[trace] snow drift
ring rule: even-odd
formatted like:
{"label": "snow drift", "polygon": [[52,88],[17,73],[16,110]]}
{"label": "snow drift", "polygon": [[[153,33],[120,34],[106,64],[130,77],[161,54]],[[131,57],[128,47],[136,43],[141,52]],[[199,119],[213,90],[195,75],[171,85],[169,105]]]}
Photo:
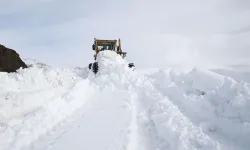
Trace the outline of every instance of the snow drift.
{"label": "snow drift", "polygon": [[11,149],[16,150],[29,145],[41,135],[49,132],[51,128],[55,126],[71,115],[87,101],[88,97],[92,95],[93,89],[89,84],[89,80],[83,80],[72,71],[65,69],[52,69],[38,68],[35,64],[33,67],[23,70],[21,69],[16,73],[9,74],[5,73],[0,74],[0,126],[0,150],[9,150]]}
{"label": "snow drift", "polygon": [[176,72],[173,70],[163,70],[153,73],[148,76],[154,84],[157,89],[164,95],[169,97],[171,100],[189,120],[193,122],[195,125],[200,127],[204,133],[208,134],[211,138],[217,141],[229,149],[246,149],[250,148],[248,135],[250,134],[249,117],[250,109],[250,96],[249,98],[250,87],[249,83],[243,82],[237,82],[230,77],[220,75],[209,71],[204,71],[199,69],[195,69],[187,73]]}

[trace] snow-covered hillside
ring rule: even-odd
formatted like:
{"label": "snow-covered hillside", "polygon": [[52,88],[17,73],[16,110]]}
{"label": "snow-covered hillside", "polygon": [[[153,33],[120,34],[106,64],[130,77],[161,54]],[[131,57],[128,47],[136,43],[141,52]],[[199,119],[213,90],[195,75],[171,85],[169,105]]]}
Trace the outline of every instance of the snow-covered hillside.
{"label": "snow-covered hillside", "polygon": [[43,150],[47,149],[54,150],[80,150],[84,149],[91,150],[189,150],[248,150],[250,146],[250,86],[246,77],[241,80],[238,72],[237,76],[220,68],[216,70],[204,70],[195,68],[190,71],[182,71],[171,68],[138,69],[134,71],[128,68],[128,62],[111,51],[99,52],[97,60],[99,67],[99,72],[95,74],[87,68],[65,69],[55,69],[32,60],[25,60],[33,65],[29,69],[20,70],[16,73],[0,73],[0,150]]}

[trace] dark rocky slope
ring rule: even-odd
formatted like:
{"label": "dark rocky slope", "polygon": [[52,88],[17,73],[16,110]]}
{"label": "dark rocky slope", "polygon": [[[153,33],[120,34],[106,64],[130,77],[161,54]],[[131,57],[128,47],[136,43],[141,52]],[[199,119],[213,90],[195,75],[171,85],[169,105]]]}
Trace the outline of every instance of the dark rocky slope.
{"label": "dark rocky slope", "polygon": [[19,54],[14,50],[6,47],[0,44],[0,72],[6,72],[10,73],[11,72],[15,72],[20,68],[27,68],[27,65],[23,62],[19,56]]}

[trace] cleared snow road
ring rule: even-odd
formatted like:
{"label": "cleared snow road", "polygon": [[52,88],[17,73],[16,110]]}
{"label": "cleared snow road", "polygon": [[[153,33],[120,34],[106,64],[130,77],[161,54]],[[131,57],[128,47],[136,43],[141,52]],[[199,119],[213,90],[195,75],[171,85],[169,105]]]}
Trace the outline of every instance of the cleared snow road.
{"label": "cleared snow road", "polygon": [[126,149],[126,145],[130,142],[128,138],[128,128],[130,124],[131,120],[131,113],[129,101],[130,99],[130,93],[118,90],[112,91],[105,90],[101,92],[97,92],[95,96],[90,100],[91,109],[84,114],[79,120],[76,124],[74,128],[72,128],[67,132],[63,136],[57,140],[55,144],[51,146],[50,150],[68,150],[72,149],[76,150],[80,150],[84,149],[89,150],[110,150],[114,149],[115,150]]}

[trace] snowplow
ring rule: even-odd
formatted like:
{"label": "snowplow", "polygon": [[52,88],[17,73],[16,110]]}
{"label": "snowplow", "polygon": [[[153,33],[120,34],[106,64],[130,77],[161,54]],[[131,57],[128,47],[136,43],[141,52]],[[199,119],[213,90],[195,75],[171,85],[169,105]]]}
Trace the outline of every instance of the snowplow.
{"label": "snowplow", "polygon": [[[94,51],[94,58],[95,62],[94,63],[90,63],[88,67],[91,70],[96,74],[98,71],[99,70],[98,63],[96,60],[97,59],[97,55],[99,52],[108,50],[113,51],[115,52],[123,58],[125,58],[127,54],[127,52],[123,52],[122,48],[121,47],[121,42],[120,38],[119,40],[102,40],[94,38],[94,42],[92,46],[92,50]],[[129,68],[133,68],[135,67],[133,63],[129,63],[128,66]]]}

